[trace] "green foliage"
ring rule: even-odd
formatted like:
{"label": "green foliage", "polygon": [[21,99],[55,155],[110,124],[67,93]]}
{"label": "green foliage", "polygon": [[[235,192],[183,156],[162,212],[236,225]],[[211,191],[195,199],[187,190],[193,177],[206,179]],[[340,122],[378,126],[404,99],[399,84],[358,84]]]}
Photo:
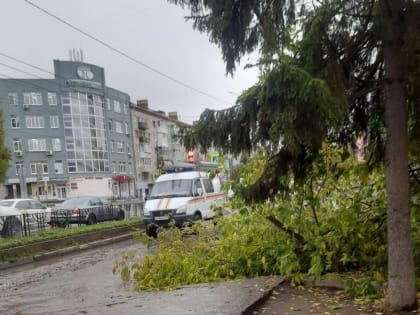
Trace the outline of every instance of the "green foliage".
{"label": "green foliage", "polygon": [[5,147],[4,140],[3,119],[3,113],[0,109],[0,183],[4,182],[7,170],[8,170],[9,166],[10,155],[10,151]]}
{"label": "green foliage", "polygon": [[368,278],[361,276],[357,276],[359,277],[354,277],[346,280],[344,292],[349,295],[356,296],[360,296],[369,298],[374,299],[382,298],[383,296],[380,289],[374,286],[372,280]]}
{"label": "green foliage", "polygon": [[304,254],[301,258],[302,271],[317,277],[325,272],[336,271],[346,271],[354,269],[365,269],[369,271],[384,269],[386,260],[386,215],[384,180],[381,170],[369,174],[361,165],[346,157],[343,149],[324,146],[322,157],[317,160],[314,164],[312,173],[302,182],[293,184],[293,193],[286,197],[279,198],[261,210],[264,217],[274,217],[285,226],[301,235],[305,241],[302,245]]}
{"label": "green foliage", "polygon": [[[294,281],[301,281],[303,275],[318,279],[330,273],[348,274],[358,272],[346,280],[346,289],[349,294],[376,297],[378,286],[372,286],[371,281],[382,285],[386,278],[387,249],[386,244],[386,204],[383,171],[368,172],[367,168],[353,159],[344,148],[324,145],[321,157],[314,162],[313,171],[300,183],[290,180],[289,184],[293,193],[275,198],[270,202],[248,205],[236,196],[230,206],[236,210],[234,215],[217,219],[216,224],[200,223],[182,230],[175,228],[159,230],[157,242],[140,233],[139,238],[149,245],[159,245],[156,249],[142,261],[131,264],[126,261],[117,268],[124,278],[128,267],[139,290],[169,289],[188,284],[276,274],[292,276]],[[265,167],[261,156],[251,158],[249,165],[242,168],[243,181],[237,186],[252,184],[253,172],[257,174]],[[420,238],[420,230],[414,229],[414,239],[418,242]],[[420,260],[420,252],[415,259]]]}
{"label": "green foliage", "polygon": [[161,230],[158,236],[159,248],[152,254],[146,256],[141,262],[132,264],[127,259],[120,261],[113,272],[121,272],[123,280],[129,265],[136,284],[136,289],[141,290],[170,289],[183,285],[205,282],[214,282],[231,279],[276,274],[294,274],[300,269],[293,250],[294,244],[282,233],[278,233],[270,223],[262,217],[249,212],[226,219],[219,219],[216,224],[196,224],[192,227],[183,229],[171,228],[167,230]]}

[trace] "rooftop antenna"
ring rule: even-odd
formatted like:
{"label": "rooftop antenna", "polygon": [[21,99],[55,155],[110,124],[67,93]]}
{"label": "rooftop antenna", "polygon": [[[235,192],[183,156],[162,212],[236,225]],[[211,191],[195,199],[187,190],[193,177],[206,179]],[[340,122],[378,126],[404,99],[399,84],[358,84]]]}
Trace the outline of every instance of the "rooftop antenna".
{"label": "rooftop antenna", "polygon": [[82,63],[84,58],[83,57],[83,51],[81,48],[80,50],[81,61]]}

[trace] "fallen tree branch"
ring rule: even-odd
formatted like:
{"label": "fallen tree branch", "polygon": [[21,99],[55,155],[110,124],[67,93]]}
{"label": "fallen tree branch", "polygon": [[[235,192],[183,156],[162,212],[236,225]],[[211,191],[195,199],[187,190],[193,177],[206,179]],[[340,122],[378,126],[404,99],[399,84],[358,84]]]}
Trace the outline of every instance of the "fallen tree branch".
{"label": "fallen tree branch", "polygon": [[303,236],[287,227],[279,220],[275,217],[275,216],[271,215],[267,217],[266,217],[272,224],[278,228],[291,236],[295,239],[299,246],[303,246],[306,242]]}

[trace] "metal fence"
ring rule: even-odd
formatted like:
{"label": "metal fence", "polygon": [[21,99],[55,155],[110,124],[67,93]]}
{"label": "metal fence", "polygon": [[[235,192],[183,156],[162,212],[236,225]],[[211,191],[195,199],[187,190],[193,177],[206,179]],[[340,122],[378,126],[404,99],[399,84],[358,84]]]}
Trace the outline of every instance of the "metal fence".
{"label": "metal fence", "polygon": [[49,228],[48,218],[49,214],[45,212],[40,213],[24,213],[19,215],[11,216],[0,216],[0,233],[1,237],[29,236],[38,231],[42,231]]}
{"label": "metal fence", "polygon": [[[43,230],[59,227],[67,227],[78,226],[88,224],[92,224],[103,221],[128,219],[135,217],[143,217],[143,213],[144,201],[140,200],[113,200],[99,211],[97,208],[85,208],[76,210],[72,209],[63,209],[33,213],[24,213],[17,215],[0,216],[0,236],[3,237],[29,236]],[[94,214],[94,220],[89,221],[90,214]]]}

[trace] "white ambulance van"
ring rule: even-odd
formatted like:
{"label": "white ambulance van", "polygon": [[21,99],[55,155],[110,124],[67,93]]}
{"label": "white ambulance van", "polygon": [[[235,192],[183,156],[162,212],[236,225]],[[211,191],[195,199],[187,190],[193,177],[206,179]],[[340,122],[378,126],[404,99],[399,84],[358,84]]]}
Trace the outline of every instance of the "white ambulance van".
{"label": "white ambulance van", "polygon": [[162,175],[158,177],[146,201],[144,208],[144,219],[146,226],[147,235],[156,237],[156,231],[159,226],[167,226],[172,220],[176,226],[181,227],[186,223],[206,219],[211,219],[215,216],[212,206],[222,204],[224,200],[224,192],[215,192],[212,184],[206,172],[192,171],[185,171],[187,172],[171,173]]}

